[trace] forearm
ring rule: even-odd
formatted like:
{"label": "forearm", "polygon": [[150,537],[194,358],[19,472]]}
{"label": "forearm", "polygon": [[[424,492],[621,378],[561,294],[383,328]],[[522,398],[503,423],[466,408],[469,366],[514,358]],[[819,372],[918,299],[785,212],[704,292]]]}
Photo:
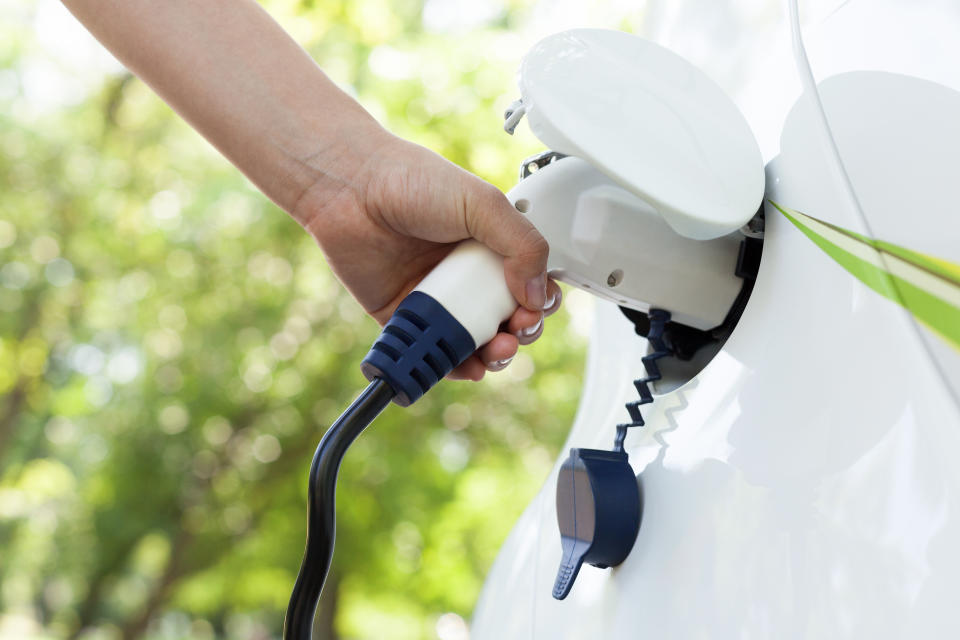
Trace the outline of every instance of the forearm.
{"label": "forearm", "polygon": [[313,186],[326,180],[334,190],[351,179],[364,155],[374,150],[357,147],[381,129],[359,105],[337,87],[308,56],[254,0],[63,0],[65,4],[90,32],[216,147],[282,208],[293,214],[300,197]]}

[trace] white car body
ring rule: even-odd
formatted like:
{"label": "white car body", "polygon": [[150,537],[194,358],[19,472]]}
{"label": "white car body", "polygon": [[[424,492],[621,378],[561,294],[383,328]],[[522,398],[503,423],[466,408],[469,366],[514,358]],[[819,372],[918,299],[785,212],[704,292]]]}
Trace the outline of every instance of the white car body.
{"label": "white car body", "polygon": [[[569,447],[609,448],[626,402],[637,398],[631,382],[640,375],[647,346],[611,302],[598,302],[581,405],[566,446],[547,482],[517,523],[491,571],[472,624],[473,640],[592,638],[943,638],[960,636],[960,348],[922,318],[880,294],[848,271],[771,204],[814,217],[808,225],[829,236],[832,226],[941,259],[946,268],[960,264],[960,216],[955,207],[960,168],[960,2],[925,0],[896,2],[856,0],[818,6],[822,17],[806,22],[803,36],[827,125],[799,79],[804,63],[791,50],[786,8],[772,2],[749,7],[717,2],[675,2],[673,18],[659,33],[640,34],[673,49],[712,75],[739,105],[753,128],[766,162],[766,234],[757,286],[735,331],[715,358],[692,380],[643,407],[647,426],[630,430],[625,446],[643,490],[642,524],[634,548],[623,564],[607,571],[585,565],[566,601],[550,597],[561,553],[554,504],[557,471]],[[959,290],[918,272],[947,302],[960,308]],[[905,268],[893,258],[850,247],[894,274]],[[774,30],[755,29],[756,17],[771,10],[785,13]],[[853,237],[836,231],[834,241],[844,242]]]}

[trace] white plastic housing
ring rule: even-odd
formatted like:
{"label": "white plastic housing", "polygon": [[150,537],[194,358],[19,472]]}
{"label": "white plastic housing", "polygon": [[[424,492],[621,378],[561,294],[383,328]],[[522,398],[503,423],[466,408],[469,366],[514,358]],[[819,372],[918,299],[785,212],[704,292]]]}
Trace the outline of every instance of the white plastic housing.
{"label": "white plastic housing", "polygon": [[523,209],[550,244],[549,273],[556,279],[581,288],[626,307],[646,311],[651,307],[669,310],[674,320],[699,329],[710,329],[722,323],[743,283],[734,273],[742,234],[737,232],[711,240],[695,240],[679,235],[651,205],[628,191],[581,159],[572,157],[553,162],[522,181],[508,193],[508,198]]}
{"label": "white plastic housing", "polygon": [[[734,275],[740,238],[736,231],[756,213],[763,195],[764,175],[760,150],[742,114],[720,87],[685,59],[654,43],[620,31],[578,28],[542,39],[525,57],[520,70],[521,101],[533,133],[551,149],[572,156],[547,166],[521,182],[507,196],[530,217],[552,247],[548,267],[552,276],[624,306],[645,311],[654,306],[669,310],[676,321],[704,330],[721,324],[743,283]],[[516,306],[504,282],[502,260],[475,242],[466,242],[456,250],[417,287],[443,304],[473,336],[477,345],[487,343]]]}
{"label": "white plastic housing", "polygon": [[524,58],[519,75],[521,99],[531,130],[549,149],[582,158],[654,207],[675,232],[692,239],[712,239],[736,231],[754,215],[761,203],[764,187],[763,161],[753,133],[736,105],[712,79],[684,58],[652,42],[625,32],[596,29],[576,29],[552,35],[538,42]]}
{"label": "white plastic housing", "polygon": [[[695,240],[678,235],[654,208],[578,158],[565,158],[544,167],[521,182],[506,196],[532,220],[551,246],[548,267],[550,276],[627,307],[644,311],[652,307],[668,309],[676,321],[700,329],[710,329],[722,323],[743,283],[734,273],[741,236],[737,233],[707,241]],[[470,333],[479,347],[494,336],[500,323],[512,314],[517,305],[505,283],[502,258],[476,241],[468,241],[459,246],[416,287],[441,303]]]}

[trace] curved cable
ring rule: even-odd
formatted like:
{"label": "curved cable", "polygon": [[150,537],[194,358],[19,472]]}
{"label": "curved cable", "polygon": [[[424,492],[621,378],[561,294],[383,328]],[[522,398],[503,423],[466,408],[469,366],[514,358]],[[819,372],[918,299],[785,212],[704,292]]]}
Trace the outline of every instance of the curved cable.
{"label": "curved cable", "polygon": [[283,635],[284,640],[310,640],[317,605],[332,559],[335,536],[335,499],[337,475],[345,452],[359,434],[378,416],[394,397],[395,391],[383,380],[376,377],[336,421],[324,435],[313,457],[309,475],[308,502],[308,522],[306,548],[297,579],[286,612]]}

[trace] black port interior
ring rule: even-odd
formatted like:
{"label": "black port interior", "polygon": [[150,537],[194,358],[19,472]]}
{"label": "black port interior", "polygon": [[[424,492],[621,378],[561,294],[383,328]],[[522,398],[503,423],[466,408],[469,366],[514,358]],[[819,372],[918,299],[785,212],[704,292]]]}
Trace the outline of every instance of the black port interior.
{"label": "black port interior", "polygon": [[[671,320],[664,326],[663,340],[671,354],[657,361],[663,377],[652,385],[657,394],[669,393],[697,375],[721,349],[742,315],[752,291],[758,273],[763,246],[762,237],[746,237],[741,241],[735,273],[743,281],[741,289],[722,323],[710,330],[700,330]],[[621,311],[632,323],[637,334],[646,338],[650,330],[650,317],[644,312],[620,307]]]}

